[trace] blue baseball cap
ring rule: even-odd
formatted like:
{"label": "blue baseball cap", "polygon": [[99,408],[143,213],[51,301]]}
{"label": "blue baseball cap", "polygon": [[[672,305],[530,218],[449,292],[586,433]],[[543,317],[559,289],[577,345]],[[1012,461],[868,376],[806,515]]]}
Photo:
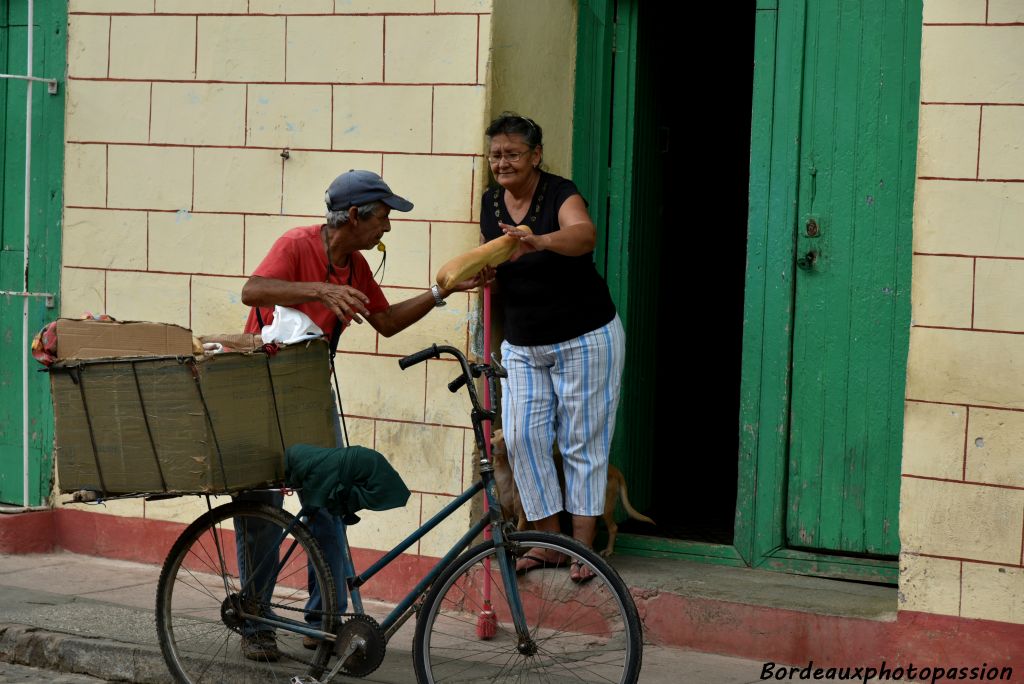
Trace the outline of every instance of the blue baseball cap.
{"label": "blue baseball cap", "polygon": [[414,204],[395,194],[378,174],[366,170],[351,170],[335,178],[325,193],[325,200],[329,211],[343,211],[353,206],[361,206],[379,200],[393,209],[404,212],[412,211]]}

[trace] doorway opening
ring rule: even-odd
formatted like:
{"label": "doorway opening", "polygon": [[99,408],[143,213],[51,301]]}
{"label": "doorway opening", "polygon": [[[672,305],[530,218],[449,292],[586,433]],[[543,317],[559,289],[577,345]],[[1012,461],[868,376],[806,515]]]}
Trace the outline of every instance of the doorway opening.
{"label": "doorway opening", "polygon": [[[628,343],[653,356],[645,383],[655,397],[653,414],[648,416],[653,451],[649,497],[642,497],[641,511],[657,521],[656,527],[630,520],[620,525],[621,532],[717,544],[732,545],[737,493],[744,281],[745,276],[755,15],[751,5],[746,16],[723,21],[716,7],[681,3],[638,3],[636,59],[637,94],[632,115],[636,137],[629,275],[631,293],[653,295],[656,306],[645,306],[632,297],[629,302]],[[709,41],[686,39],[694,27],[718,34]]]}

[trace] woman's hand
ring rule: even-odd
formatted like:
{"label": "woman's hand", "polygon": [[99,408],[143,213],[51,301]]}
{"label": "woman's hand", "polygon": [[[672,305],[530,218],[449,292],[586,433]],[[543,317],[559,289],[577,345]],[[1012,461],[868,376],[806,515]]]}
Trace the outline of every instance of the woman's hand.
{"label": "woman's hand", "polygon": [[536,235],[520,230],[515,226],[499,222],[499,226],[505,234],[519,239],[519,249],[510,257],[510,261],[514,261],[525,254],[542,251],[548,247],[549,239],[548,235]]}
{"label": "woman's hand", "polygon": [[596,229],[587,212],[585,204],[579,194],[571,196],[564,201],[558,212],[558,229],[539,235],[527,233],[513,226],[499,222],[499,226],[505,234],[517,238],[519,242],[519,249],[511,258],[515,260],[525,254],[542,251],[547,251],[570,257],[580,256],[592,252],[596,245]]}

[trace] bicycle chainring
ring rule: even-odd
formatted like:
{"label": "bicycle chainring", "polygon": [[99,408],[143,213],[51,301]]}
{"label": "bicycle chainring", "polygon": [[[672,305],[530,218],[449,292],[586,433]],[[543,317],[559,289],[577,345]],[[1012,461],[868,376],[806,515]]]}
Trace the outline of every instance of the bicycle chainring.
{"label": "bicycle chainring", "polygon": [[364,677],[376,670],[382,662],[386,651],[386,636],[376,621],[368,615],[358,614],[348,619],[339,629],[335,647],[335,654],[339,655],[345,652],[353,639],[361,639],[363,643],[351,654],[342,666],[342,671],[351,676],[358,677]]}

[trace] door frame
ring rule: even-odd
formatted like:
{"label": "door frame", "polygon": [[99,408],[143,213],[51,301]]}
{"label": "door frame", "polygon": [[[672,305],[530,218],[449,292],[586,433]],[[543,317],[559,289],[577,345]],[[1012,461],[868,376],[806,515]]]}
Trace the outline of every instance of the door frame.
{"label": "door frame", "polygon": [[[621,534],[616,549],[634,555],[680,557],[712,563],[896,584],[898,561],[816,553],[786,548],[785,519],[795,285],[795,263],[804,37],[806,0],[755,0],[755,33],[750,162],[747,269],[744,286],[744,320],[740,406],[739,471],[733,545],[723,545]],[[632,151],[632,108],[636,80],[629,78],[635,66],[638,0],[579,0],[578,43],[573,142],[573,178],[587,197],[608,199],[595,201],[590,208],[599,232],[595,258],[624,319],[627,315],[628,262],[623,248],[630,236]],[[613,452],[613,458],[627,459],[629,455]]]}

